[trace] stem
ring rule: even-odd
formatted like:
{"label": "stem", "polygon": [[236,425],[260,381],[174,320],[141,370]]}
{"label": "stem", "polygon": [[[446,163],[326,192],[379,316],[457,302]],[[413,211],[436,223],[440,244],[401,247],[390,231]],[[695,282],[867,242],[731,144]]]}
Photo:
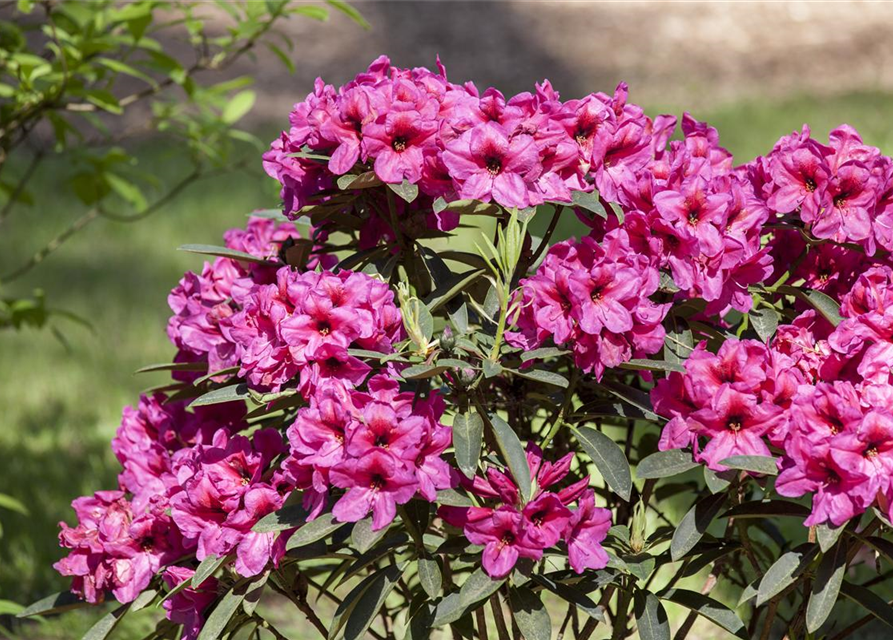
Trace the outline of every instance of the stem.
{"label": "stem", "polygon": [[480,640],[489,640],[486,620],[483,605],[476,610],[475,615],[477,627],[477,635]]}
{"label": "stem", "polygon": [[508,294],[506,293],[501,301],[500,317],[498,322],[496,334],[494,340],[494,344],[490,354],[490,360],[496,362],[498,359],[499,354],[503,337],[506,327],[508,311]]}
{"label": "stem", "polygon": [[498,593],[494,593],[490,598],[490,604],[497,630],[499,640],[510,640],[510,638],[501,604],[499,600]]}
{"label": "stem", "polygon": [[25,172],[21,178],[13,191],[10,195],[8,200],[0,211],[0,223],[2,223],[9,215],[13,206],[17,203],[27,184],[33,176],[36,169],[42,161],[44,157],[43,151],[38,151],[33,157]]}
{"label": "stem", "polygon": [[284,596],[298,608],[324,638],[328,638],[328,629],[315,612],[306,600],[306,597],[298,597],[289,589],[281,587],[276,583],[276,580],[271,580],[270,584],[274,590]]}
{"label": "stem", "polygon": [[526,265],[525,272],[529,266],[534,265],[548,246],[549,241],[557,227],[557,223],[564,208],[563,206],[559,206],[555,211],[546,232],[537,248]]}
{"label": "stem", "polygon": [[549,430],[541,443],[540,448],[544,451],[558,432],[564,421],[563,419],[571,405],[575,388],[579,380],[579,375],[578,370],[575,366],[571,371],[571,379],[566,390],[563,404],[553,419]]}
{"label": "stem", "polygon": [[772,626],[776,616],[779,604],[779,596],[777,596],[771,600],[767,612],[760,638],[760,640],[768,640],[771,632]]}
{"label": "stem", "polygon": [[617,610],[614,620],[614,624],[611,637],[611,640],[621,640],[625,637],[627,624],[628,613],[628,609],[630,601],[629,584],[628,580],[624,579],[624,588],[619,591]]}

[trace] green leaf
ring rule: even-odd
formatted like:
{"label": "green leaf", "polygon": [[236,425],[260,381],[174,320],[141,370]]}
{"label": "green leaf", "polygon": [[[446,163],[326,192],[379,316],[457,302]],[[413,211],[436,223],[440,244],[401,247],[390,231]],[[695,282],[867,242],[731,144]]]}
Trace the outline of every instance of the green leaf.
{"label": "green leaf", "polygon": [[231,590],[222,597],[208,616],[198,636],[198,640],[215,640],[220,637],[232,617],[243,601],[245,597],[247,589],[247,584],[240,588]]}
{"label": "green leaf", "polygon": [[831,527],[827,524],[822,523],[816,527],[816,535],[819,546],[823,553],[827,552],[836,542],[845,528],[845,524],[838,527]]}
{"label": "green leaf", "polygon": [[619,365],[620,369],[671,372],[676,372],[685,373],[685,368],[680,364],[672,362],[658,360],[638,359],[632,359]]}
{"label": "green leaf", "polygon": [[551,640],[552,625],[550,616],[540,597],[528,588],[522,586],[510,590],[509,602],[513,617],[525,640]]}
{"label": "green leaf", "polygon": [[658,598],[652,593],[636,589],[634,596],[634,611],[640,640],[670,640],[670,627],[666,613]]}
{"label": "green leaf", "polygon": [[539,574],[533,574],[531,577],[534,581],[542,585],[547,589],[566,601],[575,605],[582,611],[593,619],[604,622],[605,618],[604,610],[585,594],[579,591],[572,586],[561,583]]}
{"label": "green leaf", "polygon": [[257,257],[247,253],[223,247],[209,245],[193,244],[179,246],[178,250],[193,253],[223,257],[243,262],[247,262],[268,265],[276,265],[278,263]]}
{"label": "green leaf", "polygon": [[640,479],[656,479],[674,476],[698,467],[699,463],[692,461],[692,453],[679,449],[674,449],[665,451],[659,451],[646,457],[640,461],[636,469],[636,476]]}
{"label": "green leaf", "polygon": [[373,171],[369,171],[359,175],[346,174],[339,177],[336,183],[340,190],[366,189],[379,186],[383,184]]}
{"label": "green leaf", "polygon": [[582,427],[572,429],[584,450],[594,463],[611,489],[625,501],[629,501],[632,488],[632,482],[630,466],[622,449],[609,437],[597,430],[589,427]]}
{"label": "green leaf", "polygon": [[467,289],[469,285],[484,275],[484,270],[480,269],[474,269],[460,274],[455,274],[450,280],[437,286],[425,300],[427,306],[432,313],[437,311],[441,307],[453,299],[457,295]]}
{"label": "green leaf", "polygon": [[370,30],[371,26],[357,9],[342,0],[326,0],[327,4],[344,14],[364,29]]}
{"label": "green leaf", "polygon": [[726,478],[730,474],[734,474],[734,471],[730,471],[722,472],[722,476],[705,466],[703,470],[705,482],[710,492],[715,494],[726,490],[730,484],[730,480]]}
{"label": "green leaf", "polygon": [[746,502],[733,507],[718,517],[723,518],[756,518],[779,517],[794,517],[803,519],[809,516],[810,510],[801,504],[786,500],[776,499],[769,501],[758,501]]}
{"label": "green leaf", "polygon": [[697,592],[683,589],[671,589],[657,594],[659,598],[670,601],[694,611],[734,635],[741,638],[747,638],[745,625],[736,613],[723,604]]}
{"label": "green leaf", "polygon": [[442,590],[442,584],[443,580],[440,566],[437,560],[426,555],[418,558],[417,565],[418,574],[421,585],[426,594],[433,599],[438,598]]}
{"label": "green leaf", "polygon": [[67,590],[66,592],[59,592],[41,599],[28,606],[15,616],[18,618],[25,618],[37,615],[46,615],[59,613],[90,605],[82,599]]}
{"label": "green leaf", "polygon": [[726,499],[726,493],[709,495],[697,502],[683,517],[673,535],[670,546],[671,556],[674,562],[682,559],[695,545],[703,536],[709,526],[721,509]]}
{"label": "green leaf", "polygon": [[86,100],[101,109],[115,115],[121,115],[123,111],[116,97],[109,91],[102,89],[89,89],[85,95]]}
{"label": "green leaf", "polygon": [[768,475],[774,476],[778,474],[776,459],[770,456],[752,455],[737,455],[721,460],[720,464],[733,469],[748,471]]}
{"label": "green leaf", "polygon": [[328,638],[331,640],[335,638],[350,616],[364,594],[378,578],[378,574],[374,573],[367,576],[352,589],[344,598],[337,608],[332,618],[329,628]]}
{"label": "green leaf", "polygon": [[217,557],[215,556],[208,556],[201,561],[190,581],[192,588],[198,588],[205,580],[213,575],[227,560],[228,556]]}
{"label": "green leaf", "polygon": [[490,414],[490,421],[500,455],[507,465],[515,482],[518,486],[522,499],[525,503],[530,500],[532,492],[531,474],[525,450],[515,431],[500,417],[496,414]]}
{"label": "green leaf", "polygon": [[886,601],[871,590],[862,586],[853,584],[844,579],[839,592],[854,602],[860,605],[877,618],[889,626],[893,627],[893,607]]}
{"label": "green leaf", "polygon": [[450,367],[437,364],[426,364],[424,363],[408,367],[402,371],[400,375],[406,380],[424,379],[433,377],[447,371]]}
{"label": "green leaf", "polygon": [[468,507],[473,506],[473,502],[468,497],[463,495],[452,489],[438,490],[436,502],[442,505],[462,507]]}
{"label": "green leaf", "polygon": [[559,357],[571,353],[570,351],[553,347],[546,347],[520,353],[522,362],[525,362],[536,359],[545,359],[555,357]]}
{"label": "green leaf", "polygon": [[466,609],[470,606],[478,602],[487,598],[498,590],[505,581],[505,579],[494,579],[489,576],[480,567],[470,574],[460,589],[459,594],[459,603],[462,609]]}
{"label": "green leaf", "polygon": [[344,629],[344,640],[357,640],[364,637],[366,632],[388,596],[395,587],[403,572],[403,566],[391,565],[373,574],[375,578],[359,598],[348,617]]}
{"label": "green leaf", "polygon": [[286,68],[290,74],[296,74],[296,68],[290,56],[283,51],[280,47],[270,42],[264,42],[265,46],[278,58]]}
{"label": "green leaf", "polygon": [[633,407],[641,411],[646,419],[656,421],[661,419],[652,409],[650,398],[648,394],[642,391],[617,382],[602,382],[599,386]]}
{"label": "green leaf", "polygon": [[816,633],[829,616],[837,600],[846,567],[847,545],[842,543],[837,543],[830,551],[823,556],[816,573],[806,611],[806,622],[807,630],[811,633]]}
{"label": "green leaf", "polygon": [[102,640],[108,636],[130,609],[130,604],[126,604],[105,615],[101,618],[82,636],[82,640]]}
{"label": "green leaf", "polygon": [[247,384],[239,383],[215,389],[204,394],[195,399],[189,407],[204,406],[236,401],[243,401],[250,397]]}
{"label": "green leaf", "polygon": [[346,524],[336,521],[332,513],[328,513],[320,516],[313,520],[308,522],[294,533],[289,539],[286,544],[286,550],[307,545],[316,541],[324,539]]}
{"label": "green leaf", "polygon": [[351,533],[351,539],[356,550],[362,554],[365,553],[384,537],[389,527],[383,527],[377,531],[373,531],[373,526],[372,517],[370,516],[355,523]]}
{"label": "green leaf", "polygon": [[467,413],[455,415],[452,426],[453,442],[457,465],[464,475],[470,479],[474,477],[477,469],[482,447],[483,429],[483,421],[478,413],[470,409]]}
{"label": "green leaf", "polygon": [[401,184],[396,184],[388,183],[388,187],[402,199],[408,203],[412,203],[418,196],[419,192],[418,186],[404,179]]}
{"label": "green leaf", "polygon": [[596,214],[605,220],[608,217],[607,212],[599,200],[599,196],[597,192],[572,191],[572,202],[574,206],[579,207]]}
{"label": "green leaf", "polygon": [[483,372],[485,378],[491,378],[497,376],[502,373],[503,369],[502,365],[498,363],[488,359],[484,359],[482,363]]}
{"label": "green leaf", "polygon": [[434,628],[453,623],[461,618],[466,608],[461,603],[461,597],[459,592],[453,592],[446,595],[438,604],[429,626]]}
{"label": "green leaf", "polygon": [[221,119],[227,124],[233,124],[239,120],[250,111],[254,104],[256,99],[256,92],[252,90],[244,90],[231,97],[223,109],[221,115]]}
{"label": "green leaf", "polygon": [[827,295],[819,291],[811,290],[805,290],[788,285],[784,285],[778,288],[779,292],[784,294],[793,295],[811,306],[835,327],[839,325],[842,320],[837,302]]}
{"label": "green leaf", "polygon": [[512,374],[522,378],[555,386],[560,388],[567,389],[569,385],[569,381],[563,376],[557,373],[543,370],[532,369],[530,370],[509,370]]}
{"label": "green leaf", "polygon": [[789,586],[808,566],[818,552],[818,546],[808,543],[782,555],[765,573],[759,583],[756,602],[756,606],[760,607]]}
{"label": "green leaf", "polygon": [[763,307],[758,309],[752,309],[749,313],[750,322],[762,342],[768,342],[776,332],[780,319],[780,314],[776,309]]}
{"label": "green leaf", "polygon": [[18,500],[6,494],[0,493],[0,509],[5,509],[11,511],[13,511],[25,516],[29,515],[27,508]]}

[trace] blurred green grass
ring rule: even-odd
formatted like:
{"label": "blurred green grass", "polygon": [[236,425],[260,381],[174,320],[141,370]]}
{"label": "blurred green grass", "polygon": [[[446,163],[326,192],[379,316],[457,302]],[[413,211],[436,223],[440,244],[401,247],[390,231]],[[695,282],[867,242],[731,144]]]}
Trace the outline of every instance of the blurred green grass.
{"label": "blurred green grass", "polygon": [[[70,500],[115,485],[116,465],[108,444],[117,426],[122,406],[135,402],[140,390],[163,381],[163,376],[133,376],[133,371],[145,364],[170,361],[173,352],[164,332],[169,312],[165,298],[185,270],[201,268],[201,258],[175,250],[187,242],[220,244],[223,230],[243,224],[251,209],[277,207],[277,186],[261,172],[259,153],[251,151],[256,160],[251,170],[198,182],[154,216],[132,225],[98,220],[20,281],[14,283],[2,293],[28,295],[34,287],[43,287],[50,304],[90,319],[93,332],[60,319],[53,323],[66,334],[68,349],[47,331],[0,332],[0,491],[20,499],[31,511],[28,517],[0,510],[0,598],[26,603],[68,586],[50,567],[62,554],[56,543],[57,521],[71,519]],[[854,125],[869,143],[893,152],[892,95],[877,93],[860,93],[828,98],[803,96],[781,101],[740,103],[693,115],[719,128],[721,142],[741,163],[769,150],[778,138],[809,122],[819,140],[841,121]],[[0,258],[4,272],[17,265],[83,212],[64,181],[70,173],[63,160],[44,164],[31,187],[39,196],[40,208],[19,209],[0,231]],[[172,185],[186,169],[178,151],[148,142],[138,150],[139,168]],[[65,615],[65,623],[46,625],[23,632],[36,637],[79,638],[96,613]],[[554,238],[559,240],[580,232],[580,226],[566,216]],[[645,105],[649,114],[682,112],[664,105]],[[133,637],[149,622],[146,616],[133,621]],[[264,141],[276,135],[275,127],[265,127],[259,134]],[[533,233],[541,233],[548,220],[534,220]],[[292,616],[285,629],[299,629],[301,622]]]}

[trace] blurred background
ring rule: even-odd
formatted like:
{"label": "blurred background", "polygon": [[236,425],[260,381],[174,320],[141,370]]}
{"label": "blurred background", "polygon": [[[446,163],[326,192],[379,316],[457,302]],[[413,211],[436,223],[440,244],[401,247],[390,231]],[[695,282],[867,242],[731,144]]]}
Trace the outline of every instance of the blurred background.
{"label": "blurred background", "polygon": [[[508,95],[533,88],[534,83],[548,77],[565,100],[595,91],[611,92],[620,80],[630,84],[630,98],[651,114],[688,112],[720,129],[721,141],[741,163],[769,150],[778,138],[808,122],[819,139],[843,121],[856,127],[868,143],[893,152],[893,4],[843,3],[759,3],[411,2],[353,2],[372,28],[365,30],[343,13],[333,12],[327,22],[291,18],[278,26],[295,44],[285,54],[295,66],[292,74],[269,48],[241,58],[212,81],[252,76],[257,100],[239,124],[266,143],[287,126],[290,106],[305,96],[317,75],[338,86],[384,53],[398,66],[433,66],[438,54],[453,82],[474,81],[481,89],[492,84]],[[165,298],[184,271],[201,269],[199,257],[175,251],[183,243],[220,244],[223,230],[243,224],[251,209],[277,207],[277,185],[262,173],[259,150],[248,144],[236,147],[226,164],[245,167],[192,184],[141,222],[126,225],[105,218],[95,221],[22,277],[1,285],[0,296],[29,296],[39,287],[50,305],[89,319],[90,328],[57,319],[60,340],[45,328],[0,329],[0,492],[19,500],[29,513],[0,509],[0,599],[26,603],[67,586],[50,566],[62,555],[55,541],[58,521],[73,519],[69,504],[74,497],[115,486],[116,465],[109,447],[124,405],[136,402],[139,392],[164,378],[132,373],[145,364],[170,361],[173,353],[164,331],[169,312]],[[36,206],[23,207],[0,224],[0,273],[6,273],[30,257],[88,208],[73,192],[72,160],[64,153],[50,154],[35,171],[28,190],[40,196]],[[150,131],[126,143],[141,172],[155,177],[160,190],[179,181],[188,169],[181,149]],[[26,637],[79,637],[94,618],[83,614],[65,617],[65,622],[17,630]],[[163,50],[175,56],[189,49],[187,25],[166,35]],[[227,14],[209,3],[204,13],[210,28],[225,28]],[[138,108],[107,124],[115,131],[146,117]],[[0,19],[40,21],[40,14],[18,17],[8,3],[0,3]],[[23,175],[28,166],[11,157],[2,179]],[[53,146],[50,132],[37,131],[32,151]]]}

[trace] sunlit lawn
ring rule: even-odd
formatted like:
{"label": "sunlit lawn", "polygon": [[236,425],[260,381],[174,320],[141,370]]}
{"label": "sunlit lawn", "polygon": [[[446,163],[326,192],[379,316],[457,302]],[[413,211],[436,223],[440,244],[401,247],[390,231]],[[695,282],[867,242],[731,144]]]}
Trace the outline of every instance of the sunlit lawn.
{"label": "sunlit lawn", "polygon": [[[276,186],[260,172],[259,156],[254,171],[199,182],[153,217],[132,226],[99,220],[5,293],[27,294],[36,286],[43,287],[51,304],[71,311],[91,321],[92,332],[59,318],[54,324],[67,338],[67,347],[45,330],[0,333],[0,492],[13,495],[28,506],[30,517],[0,510],[3,536],[0,540],[0,598],[25,603],[67,586],[49,566],[62,555],[56,544],[57,521],[72,518],[68,505],[74,497],[114,486],[115,464],[107,443],[116,429],[122,406],[135,401],[140,390],[161,381],[151,376],[134,376],[132,372],[143,364],[169,361],[173,353],[163,329],[168,315],[165,296],[185,270],[199,268],[201,259],[175,250],[186,242],[220,243],[223,230],[243,223],[250,210],[276,206]],[[778,137],[810,121],[817,136],[825,136],[829,129],[843,120],[859,128],[867,142],[893,151],[892,97],[869,93],[835,98],[800,98],[781,103],[742,103],[699,115],[721,130],[721,140],[741,162],[769,149]],[[41,210],[20,209],[0,231],[0,272],[5,272],[32,253],[83,211],[62,181],[69,174],[63,162],[45,165],[32,190],[40,194]],[[32,637],[78,638],[96,616],[96,612],[70,614],[40,626],[25,627],[19,632]],[[172,183],[181,167],[178,150],[149,147],[141,155],[140,167]],[[284,631],[295,638],[312,637],[299,614],[276,610]],[[153,611],[130,620],[121,637],[136,637],[140,630],[148,631]],[[570,219],[558,230],[558,240],[576,231]],[[702,626],[701,638],[722,637]],[[534,221],[534,232],[547,221]],[[271,127],[263,138],[274,135]]]}

